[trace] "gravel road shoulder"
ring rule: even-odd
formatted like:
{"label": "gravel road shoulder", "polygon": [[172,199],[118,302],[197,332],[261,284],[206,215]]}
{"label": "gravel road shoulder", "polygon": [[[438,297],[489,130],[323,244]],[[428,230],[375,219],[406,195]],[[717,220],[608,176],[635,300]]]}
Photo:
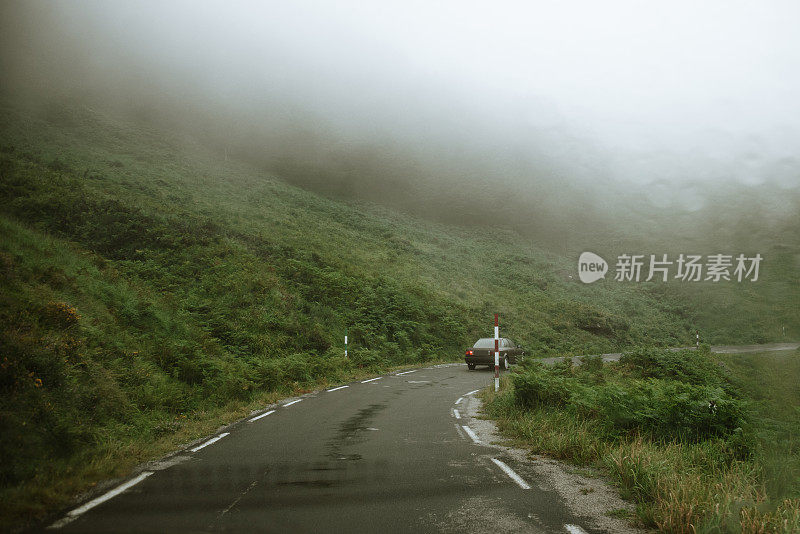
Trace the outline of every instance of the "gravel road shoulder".
{"label": "gravel road shoulder", "polygon": [[529,451],[505,445],[507,441],[497,430],[495,422],[483,417],[481,400],[473,396],[466,398],[462,408],[470,426],[478,436],[481,442],[497,449],[515,460],[515,469],[530,483],[538,485],[541,489],[556,492],[574,514],[585,517],[588,522],[585,526],[597,531],[621,534],[640,534],[652,531],[632,526],[628,519],[619,517],[624,514],[634,517],[634,505],[622,499],[615,488],[600,473],[590,469],[579,468],[539,455],[532,455]]}

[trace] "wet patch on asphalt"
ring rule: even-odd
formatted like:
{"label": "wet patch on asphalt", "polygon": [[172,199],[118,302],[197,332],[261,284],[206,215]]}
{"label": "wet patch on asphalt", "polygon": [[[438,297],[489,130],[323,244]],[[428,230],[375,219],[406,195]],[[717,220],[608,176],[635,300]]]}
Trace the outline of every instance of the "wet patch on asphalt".
{"label": "wet patch on asphalt", "polygon": [[349,452],[346,450],[367,440],[367,435],[372,427],[371,423],[377,414],[388,407],[386,403],[380,403],[378,404],[372,404],[360,410],[353,416],[349,418],[340,424],[335,435],[326,443],[327,456],[335,460],[351,460],[355,461],[363,459],[360,454]]}

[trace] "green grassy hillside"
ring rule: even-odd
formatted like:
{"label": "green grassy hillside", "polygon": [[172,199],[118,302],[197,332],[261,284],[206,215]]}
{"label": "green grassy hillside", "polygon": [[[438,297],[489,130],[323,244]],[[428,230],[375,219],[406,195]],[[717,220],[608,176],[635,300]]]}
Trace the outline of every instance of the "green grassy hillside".
{"label": "green grassy hillside", "polygon": [[[501,312],[501,330],[538,355],[613,351],[641,344],[661,346],[688,344],[698,326],[710,340],[732,342],[777,339],[777,325],[787,323],[790,335],[797,333],[797,311],[788,307],[778,319],[769,314],[770,295],[726,289],[726,305],[736,306],[733,319],[713,313],[713,296],[692,301],[657,284],[581,284],[574,279],[574,259],[558,257],[503,228],[467,229],[436,224],[371,205],[331,200],[291,186],[251,165],[231,160],[188,137],[132,123],[83,107],[35,108],[6,104],[0,107],[0,367],[0,439],[3,516],[31,518],[89,484],[207,431],[212,424],[241,415],[248,408],[269,399],[401,365],[460,358],[466,345],[489,333],[492,313]],[[346,327],[351,339],[350,359],[344,360],[342,342]],[[778,291],[785,301],[797,297],[797,274],[789,291]]]}

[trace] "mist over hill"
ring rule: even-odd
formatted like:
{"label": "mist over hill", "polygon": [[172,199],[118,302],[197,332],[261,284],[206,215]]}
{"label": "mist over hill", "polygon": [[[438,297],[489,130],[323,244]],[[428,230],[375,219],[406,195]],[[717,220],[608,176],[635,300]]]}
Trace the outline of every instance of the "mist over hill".
{"label": "mist over hill", "polygon": [[[477,4],[461,14],[449,3],[423,14],[393,2],[372,9],[324,3],[294,5],[235,3],[229,7],[183,3],[112,6],[98,1],[64,5],[12,1],[3,5],[2,85],[5,93],[28,99],[44,113],[57,113],[66,103],[110,110],[127,118],[171,132],[191,133],[216,155],[245,160],[302,187],[337,198],[373,201],[433,220],[468,226],[507,226],[527,235],[540,245],[569,254],[629,238],[653,250],[667,248],[676,234],[704,249],[726,243],[748,249],[767,240],[778,242],[797,221],[800,204],[797,105],[788,95],[799,82],[785,70],[797,64],[784,23],[769,10],[696,11],[692,23],[676,20],[687,5],[677,4],[662,22],[666,29],[651,29],[654,14],[628,6],[609,6],[594,25],[571,29],[568,13],[502,3],[489,12]],[[716,41],[703,36],[697,27],[705,20],[733,41]],[[617,10],[626,11],[636,23],[611,22]],[[773,46],[756,45],[749,35],[768,36]],[[602,24],[615,24],[616,37],[603,30]],[[786,3],[775,3],[776,8],[794,10]],[[738,53],[735,65],[727,57]]]}

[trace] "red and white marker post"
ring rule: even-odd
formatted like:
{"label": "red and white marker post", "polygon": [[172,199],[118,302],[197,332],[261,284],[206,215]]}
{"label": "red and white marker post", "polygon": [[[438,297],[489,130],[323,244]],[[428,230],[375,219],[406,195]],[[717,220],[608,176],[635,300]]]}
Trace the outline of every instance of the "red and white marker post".
{"label": "red and white marker post", "polygon": [[495,392],[499,391],[499,314],[494,314],[494,328],[495,350],[495,371],[494,380]]}

